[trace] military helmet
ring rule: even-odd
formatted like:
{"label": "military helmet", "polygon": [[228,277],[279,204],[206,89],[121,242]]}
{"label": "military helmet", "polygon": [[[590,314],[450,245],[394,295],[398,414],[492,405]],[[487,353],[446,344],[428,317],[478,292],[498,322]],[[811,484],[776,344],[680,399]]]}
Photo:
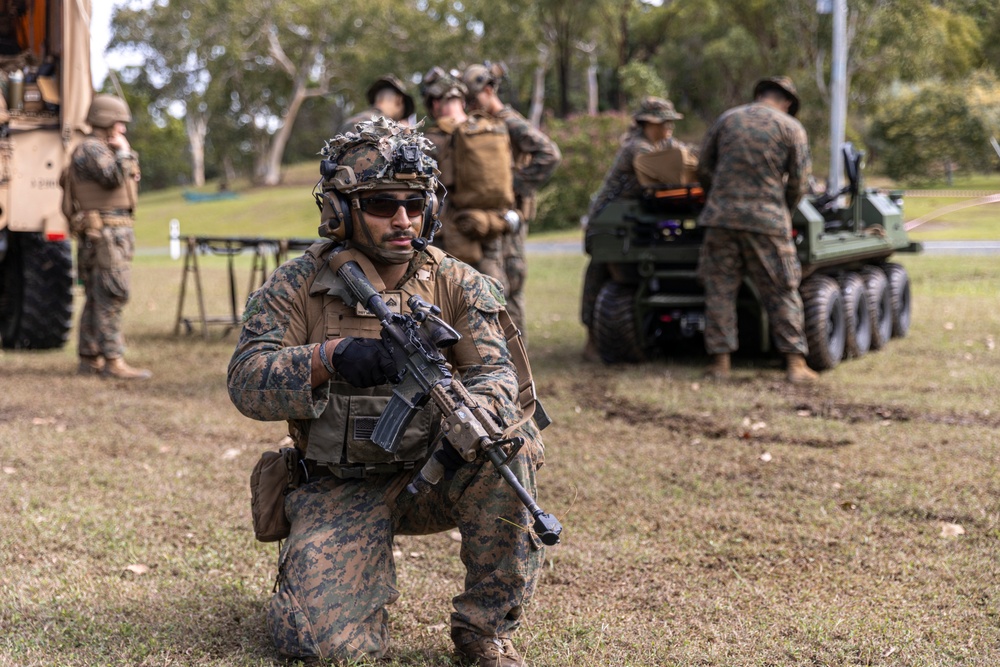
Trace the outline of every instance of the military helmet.
{"label": "military helmet", "polygon": [[790,78],[786,76],[776,76],[762,79],[756,83],[753,92],[754,100],[767,90],[775,90],[781,92],[790,100],[791,104],[788,111],[789,115],[795,117],[800,106],[800,100],[794,84]]}
{"label": "military helmet", "polygon": [[474,96],[481,92],[485,86],[492,85],[497,92],[501,82],[507,73],[506,66],[502,63],[491,63],[488,61],[483,64],[474,64],[469,66],[463,74],[462,79],[468,90],[469,95]]}
{"label": "military helmet", "polygon": [[466,98],[468,94],[468,88],[458,77],[437,66],[425,73],[420,86],[420,94],[427,108],[431,109],[431,102],[435,99]]}
{"label": "military helmet", "polygon": [[321,178],[314,189],[314,197],[321,212],[320,235],[341,240],[351,237],[351,208],[350,195],[363,191],[409,188],[432,193],[437,189],[437,162],[427,154],[433,150],[433,144],[415,129],[385,118],[380,117],[357,124],[357,132],[342,134],[328,140],[320,153],[323,158],[320,164]]}
{"label": "military helmet", "polygon": [[374,105],[379,92],[387,88],[394,90],[403,97],[404,111],[404,117],[409,117],[414,111],[415,106],[413,98],[407,91],[406,85],[399,79],[391,74],[386,74],[375,80],[368,89],[366,93],[367,100],[370,105]]}
{"label": "military helmet", "polygon": [[94,128],[110,128],[117,122],[131,123],[132,117],[126,101],[111,95],[99,94],[94,96],[86,117],[86,122]]}
{"label": "military helmet", "polygon": [[661,123],[683,119],[684,116],[676,111],[673,104],[670,100],[652,96],[646,96],[640,103],[638,108],[633,114],[633,119],[637,122],[642,122]]}

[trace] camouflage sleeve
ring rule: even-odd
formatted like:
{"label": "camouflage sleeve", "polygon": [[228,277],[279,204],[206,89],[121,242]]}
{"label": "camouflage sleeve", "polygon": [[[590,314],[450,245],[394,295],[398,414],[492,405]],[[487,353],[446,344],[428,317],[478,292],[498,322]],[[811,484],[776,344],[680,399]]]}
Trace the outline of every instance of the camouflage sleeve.
{"label": "camouflage sleeve", "polygon": [[313,419],[319,417],[326,405],[329,394],[328,382],[311,389],[311,361],[316,345],[306,344],[306,340],[294,340],[289,331],[308,331],[303,322],[304,310],[297,296],[314,270],[314,265],[308,257],[304,256],[287,262],[277,269],[263,286],[249,297],[244,313],[241,334],[228,369],[228,391],[233,404],[246,416],[263,421],[294,419]]}
{"label": "camouflage sleeve", "polygon": [[801,124],[795,123],[788,165],[788,177],[786,183],[785,194],[786,202],[790,211],[794,211],[803,195],[811,173],[811,159],[807,135]]}
{"label": "camouflage sleeve", "polygon": [[101,141],[92,138],[82,142],[73,153],[73,165],[79,178],[95,182],[107,189],[115,189],[125,181],[126,173],[122,163],[113,150]]}
{"label": "camouflage sleeve", "polygon": [[505,303],[501,288],[496,282],[470,269],[451,257],[443,260],[440,266],[440,279],[447,281],[450,298],[446,319],[462,334],[462,339],[448,350],[448,360],[468,390],[487,409],[500,418],[506,426],[520,420],[521,411],[518,401],[517,372],[513,365],[498,316]]}
{"label": "camouflage sleeve", "polygon": [[516,113],[507,113],[502,116],[507,126],[515,156],[518,160],[514,173],[514,190],[518,195],[529,196],[550,179],[562,158],[559,148],[552,140],[536,128],[532,127],[528,121]]}

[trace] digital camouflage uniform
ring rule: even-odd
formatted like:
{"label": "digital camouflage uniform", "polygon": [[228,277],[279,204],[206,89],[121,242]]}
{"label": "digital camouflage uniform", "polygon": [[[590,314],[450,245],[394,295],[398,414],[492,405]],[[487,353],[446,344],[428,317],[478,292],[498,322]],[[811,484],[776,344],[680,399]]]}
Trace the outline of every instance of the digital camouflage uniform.
{"label": "digital camouflage uniform", "polygon": [[[638,123],[623,136],[621,146],[588,210],[588,219],[595,218],[610,202],[621,199],[640,197],[642,190],[634,166],[636,158],[641,155],[674,147],[689,148],[686,144],[671,137],[654,145],[644,135],[642,125]],[[581,302],[581,322],[589,329],[593,322],[594,307],[601,287],[612,278],[607,265],[591,260],[586,270],[583,283]],[[671,120],[683,118],[668,100],[657,98],[645,98],[634,117],[645,117],[644,112],[659,114],[662,118]],[[589,252],[589,233],[585,232],[585,249]]]}
{"label": "digital camouflage uniform", "polygon": [[505,122],[510,137],[513,155],[515,206],[522,218],[522,223],[516,232],[505,234],[502,238],[504,265],[507,281],[507,310],[522,332],[526,331],[526,310],[524,289],[527,273],[525,254],[525,242],[529,226],[536,214],[536,198],[538,189],[548,181],[561,161],[561,154],[557,145],[548,137],[529,123],[526,118],[509,105],[505,105],[496,115]]}
{"label": "digital camouflage uniform", "polygon": [[119,155],[98,137],[88,135],[73,152],[70,165],[74,192],[91,193],[86,202],[78,205],[76,229],[78,236],[78,274],[84,286],[86,298],[79,322],[78,354],[84,357],[123,358],[125,345],[122,329],[122,313],[130,294],[130,272],[135,242],[133,224],[134,191],[129,195],[126,191],[134,188],[134,176],[139,173],[138,157],[133,153]]}
{"label": "digital camouflage uniform", "polygon": [[699,218],[699,226],[708,227],[700,253],[698,274],[705,288],[706,306],[705,346],[709,354],[729,354],[738,348],[736,300],[744,275],[754,284],[767,311],[777,349],[784,354],[807,354],[802,303],[798,290],[801,271],[791,234],[791,214],[803,193],[811,168],[807,134],[801,123],[787,113],[760,103],[752,103],[726,111],[709,130],[701,149],[698,176],[707,193],[706,205]]}
{"label": "digital camouflage uniform", "polygon": [[[344,337],[379,338],[379,320],[359,314],[329,262],[334,253],[358,253],[351,245],[328,241],[315,244],[302,256],[284,263],[247,301],[240,338],[228,369],[230,399],[247,416],[261,420],[284,420],[311,476],[286,496],[285,509],[292,530],[280,553],[277,590],[266,611],[274,646],[285,656],[349,661],[383,657],[389,645],[387,606],[399,599],[392,545],[396,534],[429,534],[457,527],[463,537],[460,558],[467,571],[463,587],[453,599],[452,630],[487,638],[508,638],[517,627],[534,590],[543,547],[530,529],[532,516],[482,453],[424,494],[413,496],[404,490],[426,458],[439,428],[440,413],[432,402],[414,417],[396,454],[388,453],[370,442],[370,433],[359,435],[357,425],[374,406],[376,418],[392,391],[389,383],[366,389],[351,386],[339,373],[312,389],[312,360],[317,347],[330,339]],[[462,335],[458,343],[443,350],[451,368],[477,402],[508,429],[521,422],[518,375],[503,329],[503,298],[496,283],[436,248],[414,253],[401,280],[383,293],[406,312],[408,297],[418,295],[441,308],[441,318]],[[533,422],[528,421],[514,430],[527,441],[509,465],[529,493],[535,494],[535,471],[543,460],[542,441]],[[380,162],[354,161],[358,182],[386,182],[384,175],[372,176]]]}

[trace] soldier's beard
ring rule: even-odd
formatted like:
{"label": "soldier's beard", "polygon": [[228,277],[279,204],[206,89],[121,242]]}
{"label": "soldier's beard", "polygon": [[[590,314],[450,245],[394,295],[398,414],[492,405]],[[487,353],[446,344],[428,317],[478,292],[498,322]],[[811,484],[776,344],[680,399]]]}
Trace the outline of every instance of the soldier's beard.
{"label": "soldier's beard", "polygon": [[[379,247],[375,241],[367,224],[364,220],[362,215],[357,216],[362,219],[357,221],[356,228],[361,230],[361,234],[356,233],[351,241],[351,245],[374,261],[382,262],[388,264],[404,264],[410,261],[417,252],[411,247],[406,249],[392,250]],[[388,238],[398,238],[398,234]]]}

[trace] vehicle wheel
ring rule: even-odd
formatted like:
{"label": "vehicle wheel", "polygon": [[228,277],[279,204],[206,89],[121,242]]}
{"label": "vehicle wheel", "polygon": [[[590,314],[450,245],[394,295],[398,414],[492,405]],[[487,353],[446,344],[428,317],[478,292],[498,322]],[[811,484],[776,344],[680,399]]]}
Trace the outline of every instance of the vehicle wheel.
{"label": "vehicle wheel", "polygon": [[593,325],[593,333],[599,355],[605,363],[630,363],[646,361],[646,356],[639,334],[635,305],[636,287],[610,281],[602,286],[596,299]]}
{"label": "vehicle wheel", "polygon": [[878,266],[871,265],[862,268],[862,275],[865,281],[867,292],[873,308],[871,349],[876,350],[880,349],[886,345],[891,337],[893,328],[892,317],[892,297],[886,275]]}
{"label": "vehicle wheel", "polygon": [[804,306],[805,329],[809,350],[807,356],[808,364],[816,370],[826,370],[835,367],[843,358],[846,341],[846,321],[843,300],[839,285],[832,277],[821,275],[815,275],[807,280],[800,288]]}
{"label": "vehicle wheel", "polygon": [[50,242],[37,233],[9,233],[7,254],[3,262],[0,281],[0,338],[4,349],[42,349],[59,348],[66,343],[72,323],[72,262],[70,241]]}
{"label": "vehicle wheel", "polygon": [[846,338],[846,354],[850,357],[861,357],[870,349],[872,338],[872,315],[864,281],[858,273],[848,272],[841,279],[840,284],[844,306]]}
{"label": "vehicle wheel", "polygon": [[888,280],[892,306],[892,337],[905,337],[909,330],[911,322],[911,305],[910,282],[906,269],[898,264],[888,263],[883,266]]}

